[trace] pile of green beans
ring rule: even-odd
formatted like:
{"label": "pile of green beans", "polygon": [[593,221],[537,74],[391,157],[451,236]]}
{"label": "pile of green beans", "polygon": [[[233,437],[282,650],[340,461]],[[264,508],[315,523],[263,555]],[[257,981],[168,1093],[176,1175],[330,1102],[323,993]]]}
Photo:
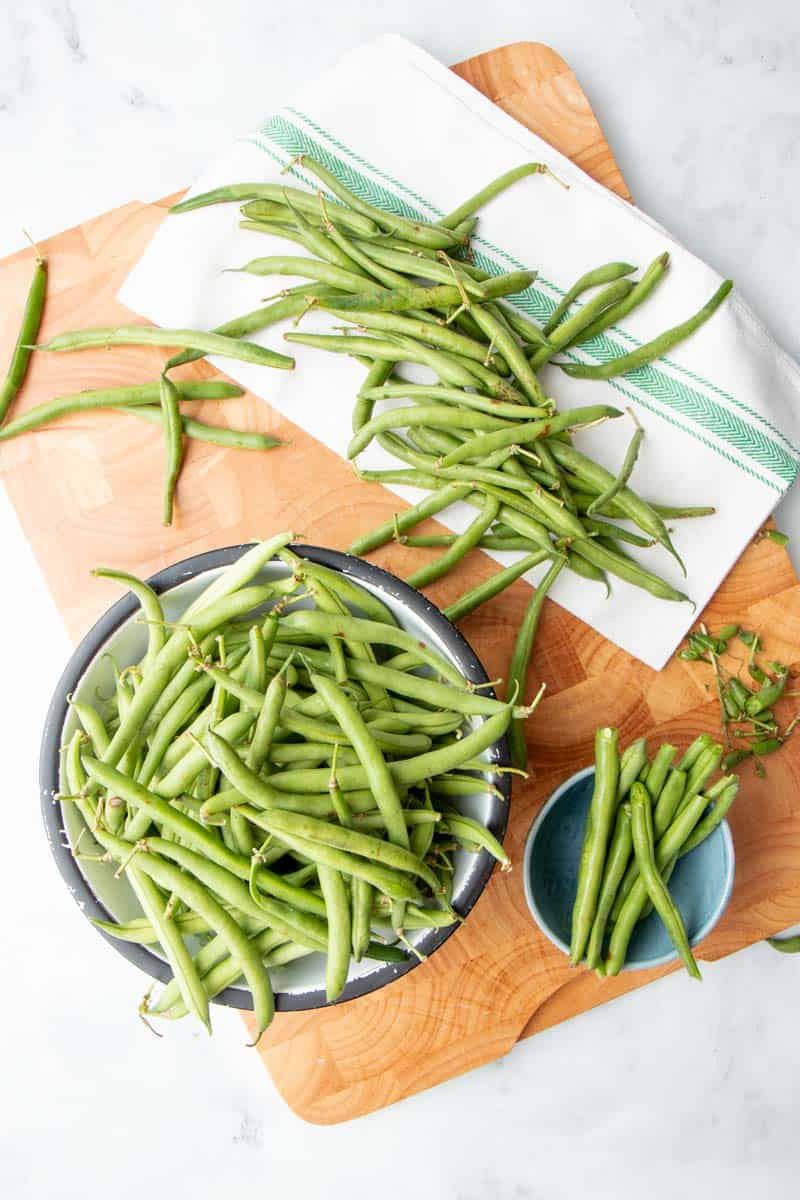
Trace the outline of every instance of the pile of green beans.
{"label": "pile of green beans", "polygon": [[[394,539],[419,546],[415,526],[460,500],[479,510],[467,530],[443,543],[441,552],[408,578],[420,589],[443,577],[474,549],[510,549],[561,565],[609,591],[608,576],[616,576],[663,599],[680,603],[689,597],[633,558],[627,548],[662,547],[680,563],[660,506],[641,497],[629,484],[644,434],[635,417],[633,435],[616,475],[572,448],[572,433],[622,414],[603,402],[557,413],[537,373],[556,354],[584,344],[630,313],[659,285],[668,268],[668,255],[661,254],[634,283],[635,266],[623,262],[607,263],[581,276],[542,327],[513,306],[513,297],[532,283],[536,271],[517,271],[495,279],[472,264],[468,243],[480,208],[505,189],[533,174],[551,174],[540,163],[523,164],[487,185],[440,222],[411,221],[368,205],[312,158],[304,154],[297,160],[324,188],[315,196],[296,188],[254,183],[234,184],[179,202],[171,211],[179,213],[222,202],[243,201],[241,227],[300,244],[308,257],[260,256],[235,269],[258,275],[292,275],[310,281],[285,291],[275,303],[221,326],[217,333],[234,337],[317,308],[343,323],[334,334],[285,333],[288,342],[355,357],[369,369],[354,405],[349,457],[354,461],[374,440],[404,465],[399,469],[358,473],[372,481],[418,487],[430,493],[423,501],[353,542],[350,552],[363,555]],[[710,303],[689,320],[632,353],[597,368],[563,362],[569,374],[608,378],[659,358],[709,318],[731,288],[727,281]],[[518,577],[501,571],[493,580],[455,601],[447,611],[460,620]],[[536,600],[515,656],[510,689],[524,684],[540,602]],[[396,373],[404,362],[425,366],[436,376],[430,384],[409,383]],[[671,517],[710,514],[713,508],[683,510],[668,506]],[[515,738],[515,762],[524,765],[524,744]],[[548,588],[558,572],[549,569],[542,585]],[[380,401],[406,402],[377,412]],[[638,526],[637,534],[616,520]]]}
{"label": "pile of green beans", "polygon": [[605,727],[596,731],[594,790],[587,815],[572,916],[570,965],[577,965],[583,961],[601,977],[616,975],[622,969],[636,925],[655,908],[690,976],[701,979],[679,910],[671,898],[667,885],[678,859],[703,842],[723,820],[736,796],[739,784],[736,775],[724,775],[710,783],[723,758],[723,747],[706,734],[699,735],[679,760],[676,746],[664,743],[650,759],[645,738],[634,741],[620,755],[617,729]]}
{"label": "pile of green beans", "polygon": [[[400,627],[385,603],[339,573],[294,555],[287,532],[253,547],[212,581],[175,622],[166,622],[159,597],[147,584],[123,572],[98,570],[134,592],[147,630],[147,649],[139,662],[114,666],[114,695],[96,704],[70,699],[77,723],[63,750],[62,802],[75,804],[88,830],[72,842],[75,856],[99,858],[129,881],[143,914],[123,924],[100,923],[103,930],[123,940],[159,945],[174,974],[157,1001],[147,1003],[142,1014],[173,1019],[191,1012],[209,1027],[209,999],[243,976],[252,994],[260,1036],[274,1012],[269,968],[315,952],[326,955],[326,997],[335,1002],[345,986],[352,959],[403,961],[415,953],[408,931],[450,926],[460,918],[451,903],[455,852],[485,850],[507,869],[509,857],[489,829],[459,811],[459,798],[497,790],[480,755],[535,707],[503,703],[468,684],[453,664]],[[264,584],[262,570],[277,555],[283,568]]]}

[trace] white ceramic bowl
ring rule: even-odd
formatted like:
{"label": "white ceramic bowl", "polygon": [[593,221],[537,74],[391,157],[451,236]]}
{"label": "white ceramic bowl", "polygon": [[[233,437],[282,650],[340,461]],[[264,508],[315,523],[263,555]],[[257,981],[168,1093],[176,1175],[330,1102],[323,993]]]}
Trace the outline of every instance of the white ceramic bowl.
{"label": "white ceramic bowl", "polygon": [[[55,798],[62,785],[62,752],[78,722],[65,697],[95,702],[98,695],[109,695],[113,689],[112,657],[120,668],[140,659],[145,650],[146,630],[137,619],[138,604],[129,593],[106,612],[84,638],[70,660],[52,698],[43,734],[40,757],[40,786],[43,817],[51,848],[67,887],[88,918],[123,922],[142,914],[126,880],[115,878],[113,866],[74,858],[71,849],[83,825],[73,806]],[[455,664],[469,682],[485,684],[488,676],[467,641],[428,599],[390,573],[352,556],[311,546],[294,545],[294,553],[343,573],[385,601],[402,626]],[[194,556],[161,571],[148,581],[160,595],[167,619],[175,619],[220,570],[239,557],[248,547],[234,546]],[[306,1009],[325,1005],[324,956],[314,954],[271,972],[278,1010]],[[495,863],[485,850],[476,855],[460,851],[456,855],[453,906],[465,917],[483,890]],[[496,774],[490,778],[504,798],[483,790],[476,776],[476,794],[458,802],[462,811],[482,821],[501,840],[506,829],[510,791],[509,776]],[[409,955],[404,963],[390,964],[366,959],[352,964],[347,984],[339,1002],[373,991],[419,965],[417,955]],[[103,933],[112,946],[149,975],[166,982],[172,974],[158,947],[147,947],[115,939]],[[410,939],[427,958],[458,928],[456,924],[447,929],[416,932]],[[249,990],[236,984],[216,997],[216,1001],[239,1008],[252,1008]],[[503,738],[482,755],[490,763],[508,765],[507,746]],[[286,568],[276,560],[266,566],[259,580],[286,573]]]}

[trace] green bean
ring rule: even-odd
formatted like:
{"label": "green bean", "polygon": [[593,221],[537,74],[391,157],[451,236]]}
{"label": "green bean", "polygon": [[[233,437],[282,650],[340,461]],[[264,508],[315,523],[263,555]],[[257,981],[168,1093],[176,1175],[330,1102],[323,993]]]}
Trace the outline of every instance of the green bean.
{"label": "green bean", "polygon": [[545,395],[541,385],[521,349],[512,331],[489,308],[478,305],[470,310],[474,319],[489,340],[490,346],[496,346],[503,358],[515,375],[517,382],[531,404],[535,406],[545,405]]}
{"label": "green bean", "polygon": [[361,610],[369,620],[381,622],[390,625],[398,625],[397,619],[392,610],[378,597],[340,571],[335,571],[305,558],[302,567],[302,574],[320,578],[334,594],[338,594],[341,600],[346,604]]}
{"label": "green bean", "polygon": [[372,359],[395,362],[414,362],[431,367],[446,383],[470,387],[476,385],[476,380],[461,362],[442,351],[438,351],[397,335],[381,339],[361,335],[353,336],[344,334],[330,335],[320,334],[286,333],[283,339],[293,344],[299,344],[336,353],[352,355],[365,355]]}
{"label": "green bean", "polygon": [[466,296],[481,300],[486,299],[486,291],[482,283],[471,277],[470,273],[461,269],[463,264],[458,260],[436,258],[432,259],[407,251],[387,247],[381,242],[357,240],[356,246],[376,262],[396,272],[410,277],[427,279],[446,286],[454,285],[460,293],[459,301],[463,302]]}
{"label": "green bean", "polygon": [[498,500],[492,496],[485,496],[481,513],[440,557],[415,571],[408,579],[410,586],[420,589],[427,586],[445,574],[466,556],[470,550],[476,547],[482,537],[494,522],[498,514],[500,505]]}
{"label": "green bean", "polygon": [[633,413],[629,411],[635,426],[634,433],[625,454],[619,473],[613,481],[588,507],[587,512],[590,516],[601,509],[608,503],[614,499],[627,484],[633,472],[644,435],[644,431]]}
{"label": "green bean", "polygon": [[215,578],[189,606],[181,616],[181,621],[187,625],[196,617],[212,604],[230,595],[249,584],[275,555],[291,543],[295,535],[290,530],[263,541],[256,542],[240,557],[218,574]]}
{"label": "green bean", "polygon": [[552,358],[553,354],[572,344],[581,333],[604,311],[630,293],[635,285],[630,280],[620,278],[605,287],[551,332],[547,344],[536,349],[529,361],[533,370],[538,371]]}
{"label": "green bean", "polygon": [[438,492],[427,497],[416,505],[395,516],[397,520],[389,521],[357,539],[348,549],[348,554],[361,556],[393,539],[396,532],[401,533],[413,527],[465,497],[471,491],[468,484],[452,483],[442,487]]}
{"label": "green bean", "polygon": [[373,414],[375,402],[375,398],[367,393],[381,387],[392,375],[394,368],[394,363],[382,360],[376,360],[371,363],[353,409],[352,420],[352,431],[355,435],[362,426],[370,420]]}
{"label": "green bean", "polygon": [[605,727],[598,730],[595,736],[595,778],[593,795],[587,820],[580,862],[576,894],[572,916],[572,932],[570,952],[570,965],[577,965],[583,957],[595,917],[611,828],[618,802],[619,760],[617,730]]}
{"label": "green bean", "polygon": [[[545,598],[564,565],[563,560],[555,560],[550,566],[529,601],[516,637],[508,674],[507,694],[513,701],[517,695],[523,695],[534,642]],[[522,723],[515,719],[511,724],[508,735],[512,764],[520,769],[525,769],[527,762],[527,751]]]}
{"label": "green bean", "polygon": [[[350,310],[370,312],[400,312],[410,310],[448,309],[463,304],[463,295],[454,282],[429,286],[409,284],[403,287],[330,298],[330,305],[344,314]],[[482,284],[485,299],[491,296],[501,296],[521,291],[535,279],[536,272],[513,272],[490,279]],[[319,306],[326,307],[328,303],[323,301]]]}
{"label": "green bean", "polygon": [[33,274],[23,313],[19,334],[13,351],[5,379],[0,386],[0,425],[4,420],[10,407],[23,384],[28,368],[32,352],[32,345],[36,340],[40,328],[46,295],[47,281],[47,264],[35,247],[35,260]]}
{"label": "green bean", "polygon": [[286,696],[286,681],[283,667],[269,683],[265,693],[263,703],[257,717],[252,738],[245,761],[246,766],[255,773],[259,773],[267,760]]}
{"label": "green bean", "polygon": [[610,912],[630,859],[632,848],[632,837],[630,816],[625,805],[621,805],[617,810],[615,826],[610,840],[605,862],[601,886],[586,952],[586,964],[589,969],[597,969],[601,964],[604,938]]}
{"label": "green bean", "polygon": [[494,355],[487,354],[487,347],[445,325],[392,313],[337,309],[333,304],[327,308],[335,316],[344,317],[358,327],[366,331],[376,330],[409,336],[434,346],[489,365],[496,365]]}
{"label": "green bean", "polygon": [[772,937],[765,939],[772,948],[784,954],[789,954],[800,953],[800,935],[796,935],[785,937]]}
{"label": "green bean", "polygon": [[511,862],[505,850],[501,844],[488,829],[473,819],[453,811],[449,811],[443,815],[438,827],[442,833],[450,833],[459,841],[484,849],[501,864],[504,870],[511,870]]}
{"label": "green bean", "polygon": [[[203,423],[185,415],[179,414],[183,434],[196,440],[216,445],[247,450],[264,451],[285,444],[279,440],[265,434]],[[164,424],[164,415],[161,409],[145,405],[134,408],[125,408],[117,410],[124,414],[134,416],[154,424]]]}
{"label": "green bean", "polygon": [[[145,916],[120,924],[110,921],[91,919],[91,923],[98,929],[119,940],[145,945],[157,944],[159,939],[158,931]],[[172,918],[179,931],[186,936],[210,932],[210,927],[204,920],[193,913],[182,913]]]}
{"label": "green bean", "polygon": [[557,182],[561,183],[546,164],[532,162],[521,165],[506,172],[480,190],[439,221],[439,225],[445,228],[453,229],[462,221],[476,212],[497,196],[521,179],[534,174],[547,174]]}
{"label": "green bean", "polygon": [[612,262],[593,269],[580,277],[567,291],[548,319],[543,328],[545,336],[549,335],[559,323],[574,301],[584,292],[594,287],[614,282],[620,278],[631,274],[636,270],[635,266],[622,262]]}
{"label": "green bean", "polygon": [[662,357],[702,326],[715,313],[733,288],[732,280],[725,280],[711,299],[692,317],[632,351],[602,364],[557,363],[571,377],[607,380],[634,370]]}
{"label": "green bean", "polygon": [[698,735],[687,749],[677,765],[679,770],[687,771],[693,767],[703,752],[709,749],[713,746],[713,739],[708,733],[703,733]]}
{"label": "green bean", "polygon": [[177,991],[187,1008],[212,1032],[209,1012],[208,999],[195,965],[174,920],[166,914],[165,905],[160,892],[154,881],[131,862],[124,871],[143,911],[156,932],[158,941],[172,970]]}
{"label": "green bean", "polygon": [[75,331],[61,334],[36,348],[43,351],[68,352],[97,347],[103,348],[115,345],[130,345],[183,346],[208,353],[281,369],[293,369],[294,359],[253,343],[212,333],[182,329],[171,330],[145,326],[119,326]]}
{"label": "green bean", "polygon": [[151,737],[145,759],[137,774],[137,782],[148,788],[162,762],[167,748],[188,720],[194,715],[213,686],[213,681],[210,677],[204,676],[195,681],[185,690],[159,722]]}
{"label": "green bean", "polygon": [[728,777],[729,781],[707,815],[698,823],[693,832],[684,844],[681,850],[681,858],[689,853],[704,841],[717,827],[722,822],[738,794],[739,782],[737,778]]}
{"label": "green bean", "polygon": [[344,638],[349,641],[390,646],[407,651],[413,651],[420,661],[428,664],[441,676],[457,686],[463,684],[463,676],[445,657],[425,644],[407,630],[368,619],[355,617],[349,614],[338,615],[307,610],[299,610],[283,618],[284,629],[301,631],[315,636]]}
{"label": "green bean", "polygon": [[585,344],[619,322],[645,300],[660,282],[667,270],[669,263],[669,254],[665,252],[657,257],[646,269],[640,280],[636,281],[630,292],[624,297],[604,310],[590,325],[582,329],[579,335],[572,344]]}
{"label": "green bean", "polygon": [[527,405],[523,406],[515,403],[505,403],[496,399],[455,388],[449,388],[438,385],[416,384],[399,381],[393,381],[384,385],[362,390],[361,396],[372,401],[383,399],[406,398],[415,402],[428,400],[475,410],[503,419],[528,422],[536,416],[548,417],[549,413],[545,407],[538,411]]}
{"label": "green bean", "polygon": [[631,790],[631,826],[635,858],[646,890],[689,974],[694,978],[701,978],[679,910],[673,901],[659,871],[656,861],[652,820],[651,799],[644,785],[634,784]]}
{"label": "green bean", "polygon": [[[115,407],[129,408],[134,406],[151,405],[159,400],[160,385],[158,383],[88,391],[61,396],[32,408],[0,429],[0,442],[41,427],[60,417],[78,412]],[[223,400],[242,395],[245,390],[235,384],[214,380],[208,381],[182,381],[176,384],[181,400]]]}
{"label": "green bean", "polygon": [[[443,610],[444,615],[455,625],[478,607],[503,591],[517,579],[547,559],[547,552],[543,550],[535,550],[508,567],[496,573],[489,579],[484,581],[460,596]],[[485,545],[488,539],[483,539]]]}
{"label": "green bean", "polygon": [[[291,833],[283,832],[280,837],[281,843],[319,866],[327,866],[350,876],[361,878],[396,901],[417,900],[421,897],[416,886],[406,874],[339,849],[326,843],[316,841]],[[243,805],[240,811],[255,825],[263,828],[271,819],[272,815]]]}
{"label": "green bean", "polygon": [[[151,819],[176,833],[186,844],[232,874],[246,881],[250,880],[250,864],[247,859],[229,850],[197,821],[183,813],[159,796],[124,776],[114,768],[91,757],[83,759],[84,768],[100,785],[117,793],[132,806],[148,811]],[[301,888],[290,886],[277,875],[260,866],[255,872],[255,879],[260,889],[306,913],[324,916],[324,906],[317,897]]]}
{"label": "green bean", "polygon": [[165,432],[166,454],[166,469],[162,520],[164,525],[171,526],[173,517],[174,496],[183,461],[183,429],[179,403],[179,395],[173,383],[166,374],[162,374],[160,381],[161,422]]}
{"label": "green bean", "polygon": [[451,230],[429,223],[415,221],[380,209],[363,200],[338,180],[336,176],[316,160],[303,153],[296,161],[319,178],[323,184],[351,210],[359,213],[379,226],[403,237],[408,241],[436,249],[449,247],[458,242],[458,238]]}
{"label": "green bean", "polygon": [[[286,836],[300,837],[317,845],[329,846],[400,872],[415,875],[424,880],[434,892],[438,890],[438,881],[434,872],[407,848],[408,838],[406,822],[408,814],[399,809],[406,835],[406,846],[399,842],[388,842],[359,830],[367,825],[367,817],[358,819],[359,828],[336,824],[307,815],[272,809],[258,809],[258,823],[260,828],[282,840]],[[377,815],[381,823],[379,828],[384,828],[386,820],[382,808]]]}
{"label": "green bean", "polygon": [[642,548],[649,548],[656,544],[656,540],[652,538],[646,538],[622,527],[596,518],[585,517],[582,517],[583,524],[587,532]]}
{"label": "green bean", "polygon": [[349,969],[351,940],[351,920],[347,890],[340,872],[319,862],[317,866],[318,875],[327,912],[329,933],[326,963],[326,998],[330,1004],[338,998],[345,986]]}
{"label": "green bean", "polygon": [[[617,491],[613,497],[615,508],[668,550],[683,568],[683,564],[674,547],[663,519],[653,507],[626,485]],[[572,447],[557,441],[552,441],[549,448],[561,466],[575,472],[602,490],[612,488],[616,482],[613,475]]]}
{"label": "green bean", "polygon": [[[608,405],[593,406],[566,410],[554,416],[509,427],[505,422],[502,428],[495,425],[491,432],[473,437],[443,458],[441,465],[447,467],[471,458],[479,458],[505,447],[524,444],[553,435],[564,430],[577,428],[622,415],[620,410]],[[471,423],[478,414],[464,413],[463,424]],[[476,422],[473,428],[482,428]],[[487,424],[483,428],[492,429]]]}
{"label": "green bean", "polygon": [[677,752],[677,747],[664,742],[659,748],[651,765],[646,782],[648,792],[655,805],[666,782],[671,766]]}
{"label": "green bean", "polygon": [[314,674],[311,679],[315,690],[322,698],[356,751],[369,787],[385,820],[390,841],[403,848],[408,849],[408,834],[401,812],[401,803],[389,767],[363,719],[342,689],[322,675]]}
{"label": "green bean", "polygon": [[[182,200],[171,207],[170,213],[176,214],[219,203],[238,201],[273,201],[283,205],[289,196],[297,208],[313,216],[320,216],[320,202],[318,196],[299,189],[286,187],[281,184],[256,182],[223,186]],[[363,236],[370,236],[378,232],[375,222],[349,207],[326,199],[326,215],[344,227]]]}
{"label": "green bean", "polygon": [[139,602],[144,619],[147,623],[148,639],[147,650],[141,664],[142,675],[146,675],[164,644],[164,616],[160,601],[156,593],[147,583],[128,573],[108,568],[97,568],[91,572],[93,576],[112,579],[127,586]]}

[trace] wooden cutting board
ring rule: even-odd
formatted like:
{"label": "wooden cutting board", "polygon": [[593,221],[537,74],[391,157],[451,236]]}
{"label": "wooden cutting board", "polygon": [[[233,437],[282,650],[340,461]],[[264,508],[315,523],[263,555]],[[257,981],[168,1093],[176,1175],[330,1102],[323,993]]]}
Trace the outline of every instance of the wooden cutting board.
{"label": "wooden cutting board", "polygon": [[[291,447],[262,456],[191,444],[180,489],[178,520],[169,531],[159,525],[162,449],[157,431],[128,417],[97,413],[0,446],[0,472],[69,631],[76,640],[117,594],[111,585],[88,575],[96,564],[118,565],[145,576],[189,554],[293,527],[305,540],[340,548],[402,505],[394,494],[356,480],[347,464],[251,394],[223,406],[195,405],[201,417],[276,433],[291,440]],[[431,960],[388,988],[337,1008],[279,1016],[259,1046],[261,1055],[280,1093],[298,1114],[315,1123],[335,1123],[377,1109],[509,1052],[517,1040],[662,975],[664,969],[601,982],[588,972],[567,970],[564,958],[539,934],[527,912],[519,869],[507,875],[496,872],[470,918]],[[594,729],[600,724],[618,725],[623,743],[642,734],[684,745],[699,731],[719,728],[702,667],[674,661],[659,674],[643,666],[549,601],[544,613],[527,690],[546,679],[548,695],[527,728],[533,774],[516,792],[506,844],[517,868],[531,819],[558,781],[591,760]],[[732,819],[737,855],[736,883],[729,911],[699,952],[700,959],[717,959],[800,919],[800,736],[769,761],[769,779],[761,783],[746,771]],[[478,56],[454,68],[460,75],[618,194],[628,197],[626,186],[584,93],[564,61],[545,45],[521,43]],[[43,246],[50,264],[50,285],[43,334],[131,320],[114,295],[165,215],[169,201],[147,205],[135,202],[52,238]],[[768,632],[769,654],[788,662],[800,662],[800,585],[785,551],[768,541],[749,546],[704,615],[711,624],[736,620]],[[35,358],[19,411],[59,393],[156,379],[164,355],[141,347]],[[530,587],[519,581],[496,602],[469,618],[463,627],[493,677],[503,676]],[[31,253],[27,250],[0,264],[0,363],[9,355],[30,274]],[[478,553],[430,592],[442,604],[497,568]],[[380,563],[405,576],[430,553],[391,545],[376,556]],[[202,362],[186,369],[186,377],[208,377],[215,372]]]}

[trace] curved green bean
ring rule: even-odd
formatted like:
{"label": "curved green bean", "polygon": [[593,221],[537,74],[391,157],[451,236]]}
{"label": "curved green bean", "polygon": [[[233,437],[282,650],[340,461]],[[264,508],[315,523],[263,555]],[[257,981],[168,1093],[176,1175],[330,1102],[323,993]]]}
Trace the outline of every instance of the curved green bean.
{"label": "curved green bean", "polygon": [[630,352],[602,364],[557,363],[566,374],[577,378],[607,380],[637,369],[663,356],[705,324],[721,305],[733,288],[733,280],[725,280],[708,302],[690,318]]}

